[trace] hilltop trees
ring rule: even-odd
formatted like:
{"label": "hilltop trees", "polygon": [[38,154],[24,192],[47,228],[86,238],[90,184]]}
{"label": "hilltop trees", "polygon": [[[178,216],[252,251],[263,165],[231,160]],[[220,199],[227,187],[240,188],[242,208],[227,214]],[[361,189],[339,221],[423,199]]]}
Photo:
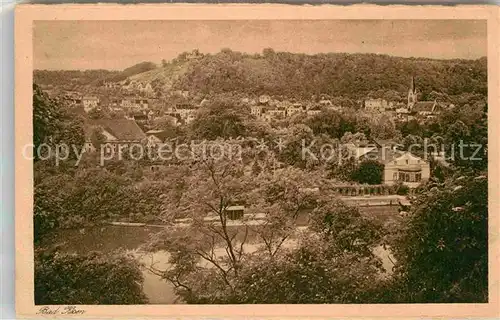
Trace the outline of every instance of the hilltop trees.
{"label": "hilltop trees", "polygon": [[[174,84],[176,88],[208,93],[219,93],[235,91],[250,94],[264,94],[279,95],[298,98],[310,98],[312,94],[318,95],[327,94],[353,99],[363,98],[369,95],[399,100],[407,92],[409,81],[409,74],[416,72],[420,80],[420,88],[425,95],[435,91],[452,96],[464,93],[486,94],[486,66],[482,60],[438,60],[392,57],[386,55],[333,53],[311,55],[277,52],[269,48],[260,55],[252,55],[226,50],[214,55],[207,55],[189,64],[187,72]],[[442,79],[448,79],[445,84]]]}
{"label": "hilltop trees", "polygon": [[122,75],[125,77],[129,77],[129,76],[145,72],[155,69],[157,67],[155,63],[147,61],[145,61],[130,67],[123,70]]}
{"label": "hilltop trees", "polygon": [[43,70],[34,70],[34,82],[43,85],[51,85],[63,87],[71,84],[74,86],[84,86],[91,85],[96,86],[101,85],[105,81],[120,81],[124,80],[128,77],[155,69],[157,66],[152,62],[147,62],[145,61],[132,66],[121,71],[97,70],[86,70],[82,71],[78,70],[59,70],[55,71]]}

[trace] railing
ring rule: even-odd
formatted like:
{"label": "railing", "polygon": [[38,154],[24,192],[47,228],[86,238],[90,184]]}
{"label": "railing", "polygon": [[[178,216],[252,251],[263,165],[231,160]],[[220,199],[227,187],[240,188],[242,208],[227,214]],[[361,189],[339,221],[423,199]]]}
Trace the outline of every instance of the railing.
{"label": "railing", "polygon": [[336,194],[340,196],[365,196],[388,195],[395,195],[397,191],[397,186],[392,186],[380,184],[381,185],[343,185],[333,186],[329,187],[329,190]]}

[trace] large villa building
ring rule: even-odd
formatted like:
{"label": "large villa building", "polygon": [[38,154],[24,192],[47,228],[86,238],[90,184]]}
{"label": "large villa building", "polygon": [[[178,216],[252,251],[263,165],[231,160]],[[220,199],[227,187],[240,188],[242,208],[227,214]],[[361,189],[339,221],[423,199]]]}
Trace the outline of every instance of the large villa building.
{"label": "large villa building", "polygon": [[407,151],[402,151],[393,146],[372,144],[355,146],[351,144],[347,146],[355,158],[360,162],[364,160],[376,160],[384,165],[384,169],[382,177],[382,183],[388,185],[393,185],[398,183],[402,183],[410,188],[415,188],[430,178],[430,166],[429,162]]}
{"label": "large villa building", "polygon": [[395,152],[383,162],[384,164],[383,183],[387,185],[392,185],[401,182],[411,188],[415,188],[423,182],[430,178],[430,165],[427,161],[408,152]]}

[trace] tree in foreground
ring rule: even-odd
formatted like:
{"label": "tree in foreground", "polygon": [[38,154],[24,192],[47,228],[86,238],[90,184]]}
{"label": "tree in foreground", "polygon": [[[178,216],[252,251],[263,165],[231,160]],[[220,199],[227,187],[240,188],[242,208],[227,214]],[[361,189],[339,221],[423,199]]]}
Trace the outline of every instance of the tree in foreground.
{"label": "tree in foreground", "polygon": [[298,237],[297,248],[285,251],[271,260],[261,256],[255,256],[247,261],[247,265],[236,282],[233,296],[228,298],[227,303],[362,303],[377,302],[379,286],[382,281],[380,277],[381,263],[373,254],[371,250],[379,238],[375,226],[368,220],[362,217],[356,208],[346,206],[340,201],[332,201],[331,197],[319,197],[316,201],[316,207],[312,212],[311,231]]}
{"label": "tree in foreground", "polygon": [[[151,250],[163,249],[171,253],[169,270],[158,270],[151,266],[150,270],[173,284],[177,293],[185,302],[197,304],[233,303],[348,303],[367,301],[373,286],[377,284],[380,265],[370,250],[378,238],[374,228],[355,208],[348,207],[331,196],[321,196],[308,190],[304,174],[299,169],[289,168],[271,175],[260,175],[258,179],[242,176],[236,164],[203,162],[192,168],[192,178],[199,182],[192,185],[185,191],[177,209],[184,217],[191,218],[192,224],[181,230],[173,228],[158,236],[152,243]],[[244,218],[236,225],[232,224],[226,210],[230,206],[245,200],[247,213],[267,213],[262,223],[257,226]],[[295,227],[303,215],[314,215],[311,228],[303,234]],[[213,224],[202,220],[208,213],[213,219]]]}
{"label": "tree in foreground", "polygon": [[82,255],[73,255],[59,252],[55,250],[39,250],[35,254],[35,304],[40,305],[67,304],[84,304],[88,305],[101,304],[140,304],[147,303],[147,299],[142,289],[143,277],[138,264],[134,258],[119,254],[112,255],[93,252]]}
{"label": "tree in foreground", "polygon": [[[33,156],[36,161],[42,156],[45,158],[46,154],[39,154],[47,151],[45,147],[39,147],[45,143],[54,150],[57,144],[64,144],[75,147],[79,149],[84,145],[84,128],[83,119],[70,111],[63,101],[52,99],[35,84],[33,84]],[[71,158],[75,156],[70,152],[69,157]]]}
{"label": "tree in foreground", "polygon": [[488,302],[488,184],[486,175],[472,176],[464,176],[449,179],[440,185],[429,185],[419,197],[405,229],[395,244],[395,253],[399,263],[396,274],[399,281],[400,301],[416,303],[439,302]]}

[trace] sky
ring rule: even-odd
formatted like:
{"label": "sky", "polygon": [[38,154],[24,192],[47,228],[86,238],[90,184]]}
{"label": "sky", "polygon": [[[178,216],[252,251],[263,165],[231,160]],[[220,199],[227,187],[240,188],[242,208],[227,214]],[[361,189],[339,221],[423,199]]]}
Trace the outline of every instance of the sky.
{"label": "sky", "polygon": [[485,20],[276,20],[172,21],[88,21],[36,21],[34,25],[34,68],[52,70],[102,69],[121,70],[143,61],[151,61],[159,64],[162,59],[171,60],[182,52],[198,49],[203,53],[217,53],[223,48],[250,53],[259,53],[265,48],[272,48],[276,51],[285,51],[310,54],[333,52],[389,54],[393,56],[410,57],[424,57],[440,59],[451,59],[455,58],[476,59],[487,55],[487,28]]}

